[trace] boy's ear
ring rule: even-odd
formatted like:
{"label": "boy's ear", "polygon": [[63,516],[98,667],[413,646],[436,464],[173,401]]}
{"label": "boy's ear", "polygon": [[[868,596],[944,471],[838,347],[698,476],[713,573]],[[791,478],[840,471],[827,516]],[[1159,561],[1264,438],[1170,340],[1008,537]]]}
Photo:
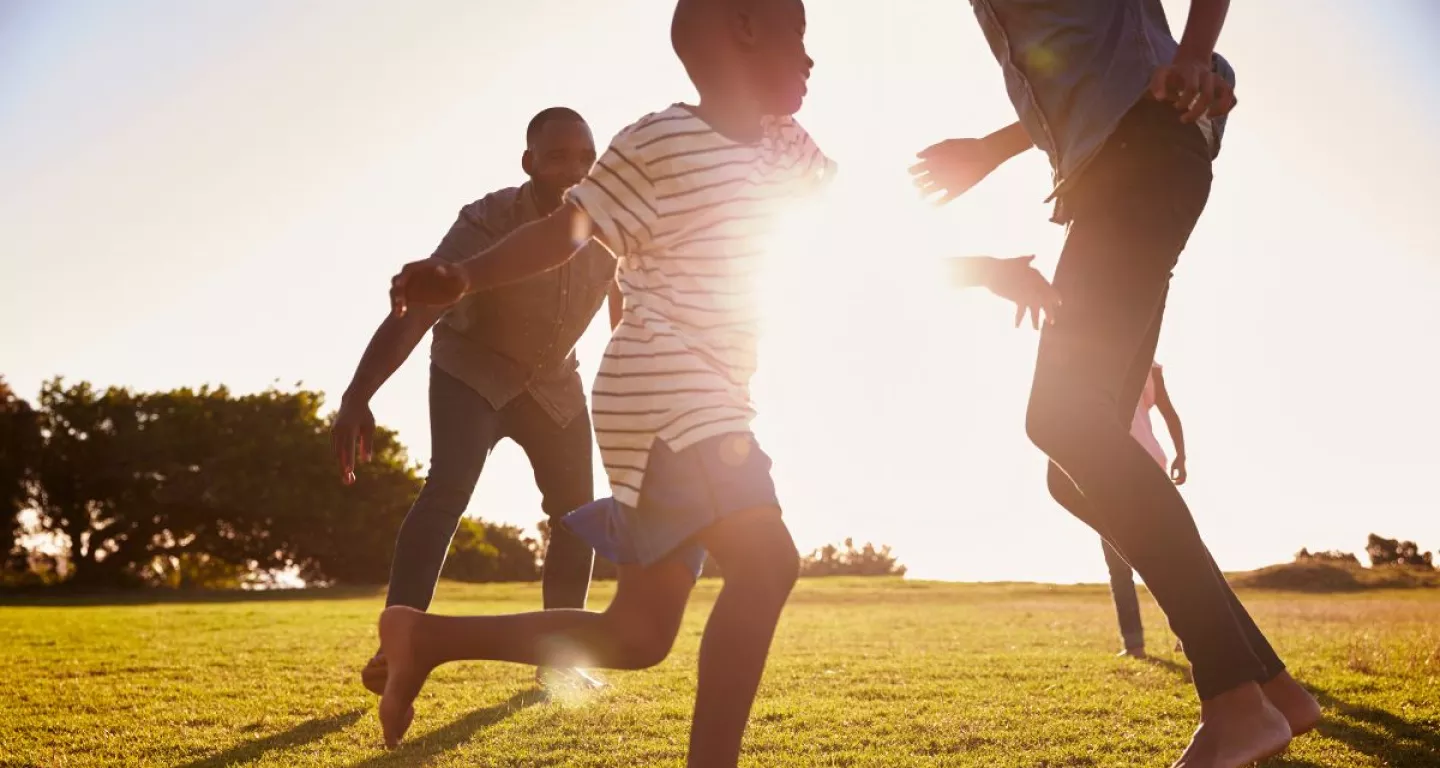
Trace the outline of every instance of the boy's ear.
{"label": "boy's ear", "polygon": [[757,24],[752,10],[748,8],[736,9],[730,16],[730,23],[732,38],[741,46],[747,48],[753,47],[757,42],[756,28]]}

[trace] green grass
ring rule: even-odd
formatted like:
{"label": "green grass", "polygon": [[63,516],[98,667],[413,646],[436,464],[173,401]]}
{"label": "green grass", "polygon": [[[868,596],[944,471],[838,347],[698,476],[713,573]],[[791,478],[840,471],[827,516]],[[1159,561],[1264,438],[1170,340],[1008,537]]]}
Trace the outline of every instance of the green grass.
{"label": "green grass", "polygon": [[[612,688],[584,698],[544,701],[532,691],[530,670],[499,664],[457,664],[438,671],[417,703],[418,719],[403,749],[383,752],[373,699],[359,686],[356,672],[373,650],[376,593],[318,593],[265,597],[75,599],[11,598],[0,610],[0,766],[605,766],[680,766],[687,732],[699,633],[718,584],[702,582],[672,659],[650,672],[608,674]],[[747,737],[745,766],[861,766],[1110,767],[1166,765],[1186,743],[1197,713],[1183,660],[1167,653],[1175,642],[1152,606],[1146,607],[1153,663],[1118,660],[1109,595],[1104,588],[914,583],[889,580],[802,581],[787,611]],[[1243,594],[1300,679],[1322,698],[1329,720],[1271,766],[1440,766],[1440,591],[1414,590],[1341,595]],[[443,584],[435,609],[445,612],[506,612],[533,608],[540,594],[534,586],[464,586]],[[608,601],[610,586],[599,585],[594,604]]]}

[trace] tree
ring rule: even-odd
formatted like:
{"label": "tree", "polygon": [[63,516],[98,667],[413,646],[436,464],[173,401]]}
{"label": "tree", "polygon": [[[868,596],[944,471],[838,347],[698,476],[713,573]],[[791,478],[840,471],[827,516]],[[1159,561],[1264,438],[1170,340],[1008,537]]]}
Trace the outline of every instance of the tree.
{"label": "tree", "polygon": [[1429,552],[1420,552],[1418,545],[1412,541],[1401,541],[1384,538],[1372,533],[1368,538],[1367,552],[1373,566],[1393,565],[1429,569],[1434,569],[1433,554]]}
{"label": "tree", "polygon": [[76,583],[92,585],[171,583],[183,563],[194,573],[223,574],[230,565],[249,572],[294,567],[304,576],[319,581],[379,582],[386,578],[394,532],[421,483],[391,432],[378,433],[373,462],[360,469],[358,483],[346,489],[338,481],[329,448],[328,421],[319,416],[320,393],[275,391],[235,397],[223,387],[141,394],[117,387],[100,392],[86,383],[68,386],[58,378],[42,388],[38,412],[40,448],[34,495],[42,529],[68,541],[69,561]]}
{"label": "tree", "polygon": [[462,520],[452,541],[443,572],[445,578],[468,582],[498,582],[535,581],[541,577],[541,543],[524,535],[523,530],[516,526],[491,524],[480,520],[466,518]]}
{"label": "tree", "polygon": [[21,534],[20,516],[30,506],[39,451],[39,427],[35,412],[27,402],[16,395],[4,379],[0,376],[0,530],[0,537],[0,558],[13,554],[23,560],[23,553],[19,552]]}

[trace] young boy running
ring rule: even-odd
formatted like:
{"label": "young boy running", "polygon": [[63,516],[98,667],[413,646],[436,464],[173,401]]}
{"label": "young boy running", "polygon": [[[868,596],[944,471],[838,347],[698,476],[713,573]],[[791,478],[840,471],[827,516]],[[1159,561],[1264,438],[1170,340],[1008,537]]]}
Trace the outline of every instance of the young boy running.
{"label": "young boy running", "polygon": [[[680,0],[672,24],[672,42],[701,98],[697,107],[678,104],[647,116],[620,132],[588,177],[568,193],[565,206],[460,265],[428,260],[407,265],[392,283],[391,298],[397,315],[411,305],[442,305],[558,266],[594,235],[617,256],[625,310],[600,366],[592,400],[594,427],[614,496],[578,509],[564,523],[620,566],[616,597],[606,611],[558,610],[502,616],[442,617],[399,606],[383,611],[379,637],[390,667],[379,713],[387,745],[397,745],[413,718],[412,704],[431,669],[450,660],[492,660],[534,665],[639,669],[657,664],[668,655],[705,555],[714,556],[726,579],[701,638],[697,695],[689,747],[689,766],[734,766],[780,614],[798,574],[797,550],[781,517],[768,459],[751,433],[749,382],[755,369],[757,320],[754,284],[761,252],[779,202],[817,189],[835,168],[795,120],[813,64],[804,46],[805,14],[801,0]],[[963,271],[965,282],[984,285],[1038,316],[1057,304],[1052,288],[1025,260],[972,259]]]}

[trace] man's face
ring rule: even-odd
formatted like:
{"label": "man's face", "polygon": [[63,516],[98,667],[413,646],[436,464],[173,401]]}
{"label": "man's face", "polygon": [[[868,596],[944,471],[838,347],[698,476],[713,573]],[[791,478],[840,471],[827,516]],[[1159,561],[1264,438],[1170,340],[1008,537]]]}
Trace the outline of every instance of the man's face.
{"label": "man's face", "polygon": [[586,123],[574,120],[556,119],[545,123],[529,146],[523,158],[524,169],[534,183],[546,193],[557,194],[579,183],[590,171],[596,159],[596,151],[592,135]]}

